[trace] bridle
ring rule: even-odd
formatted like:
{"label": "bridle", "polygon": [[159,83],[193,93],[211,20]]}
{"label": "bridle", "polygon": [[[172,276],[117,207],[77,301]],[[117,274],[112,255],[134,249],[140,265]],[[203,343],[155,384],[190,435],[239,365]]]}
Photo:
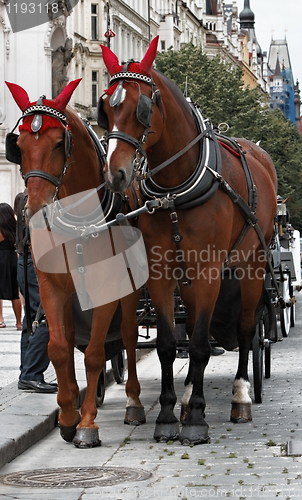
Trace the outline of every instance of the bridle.
{"label": "bridle", "polygon": [[[144,126],[144,130],[139,140],[125,132],[115,131],[108,132],[105,138],[107,141],[112,138],[124,140],[134,146],[135,150],[134,167],[134,173],[140,168],[142,158],[146,158],[146,153],[143,148],[143,145],[147,140],[150,130],[151,119],[154,105],[157,104],[163,119],[163,113],[160,92],[152,78],[142,74],[128,71],[128,67],[132,61],[132,59],[125,64],[120,72],[112,76],[109,83],[109,88],[117,82],[117,86],[109,100],[110,107],[116,107],[121,101],[122,93],[124,82],[127,80],[131,81],[137,85],[139,90],[139,97],[136,112],[137,121]],[[108,128],[108,119],[103,107],[103,96],[107,94],[108,90],[99,98],[98,111],[98,125],[103,128]],[[141,93],[140,82],[148,84],[152,90],[151,98]]]}
{"label": "bridle", "polygon": [[[29,177],[39,177],[49,181],[55,186],[54,200],[57,198],[60,186],[69,166],[68,161],[71,155],[72,143],[72,135],[69,126],[67,116],[56,109],[42,103],[46,97],[44,95],[40,97],[35,105],[30,106],[24,110],[22,115],[18,120],[11,132],[6,135],[6,156],[7,160],[20,165],[20,171],[26,187]],[[31,129],[33,133],[38,133],[42,126],[42,115],[46,115],[59,120],[64,130],[64,163],[62,171],[59,177],[57,177],[47,172],[40,170],[32,170],[24,175],[22,170],[21,157],[21,152],[17,144],[18,136],[14,131],[21,120],[31,115],[35,115],[31,124]]]}

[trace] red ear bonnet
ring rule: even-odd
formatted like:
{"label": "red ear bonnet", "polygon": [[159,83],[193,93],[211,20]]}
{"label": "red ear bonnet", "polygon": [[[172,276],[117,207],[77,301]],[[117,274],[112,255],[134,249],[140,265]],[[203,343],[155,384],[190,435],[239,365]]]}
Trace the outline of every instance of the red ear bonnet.
{"label": "red ear bonnet", "polygon": [[156,36],[152,41],[144,57],[139,65],[142,73],[150,74],[154,60],[155,60],[158,42],[159,36]]}
{"label": "red ear bonnet", "polygon": [[[48,101],[48,105],[49,105],[62,112],[64,112],[65,109],[75,89],[81,81],[81,78],[70,82],[56,98],[52,101]],[[9,89],[17,105],[18,105],[22,112],[31,105],[29,98],[27,92],[23,88],[16,84],[8,82],[5,82]]]}
{"label": "red ear bonnet", "polygon": [[[132,63],[129,68],[129,70],[144,74],[149,75],[151,71],[152,65],[155,59],[156,55],[157,48],[159,36],[156,36],[152,41],[144,57],[140,63]],[[119,63],[118,59],[114,53],[107,47],[101,44],[102,53],[104,62],[109,73],[111,77],[112,76],[120,71],[121,71],[122,67]]]}
{"label": "red ear bonnet", "polygon": [[[51,107],[63,113],[74,91],[80,82],[81,78],[70,82],[54,100],[43,99],[43,104]],[[16,103],[23,112],[30,106],[35,104],[37,102],[30,102],[28,95],[23,88],[16,84],[6,82],[7,85]],[[39,133],[42,133],[49,128],[59,127],[63,127],[62,123],[54,117],[43,115],[43,123]],[[19,126],[19,130],[25,130],[31,133],[31,123],[33,119],[33,115],[23,118],[23,124]]]}
{"label": "red ear bonnet", "polygon": [[103,59],[107,69],[110,75],[111,76],[118,72],[122,68],[119,64],[118,58],[116,56],[109,48],[103,45],[100,45],[102,50]]}
{"label": "red ear bonnet", "polygon": [[65,109],[74,91],[80,82],[81,78],[78,79],[70,82],[63,90],[55,99],[53,102],[53,107],[58,110],[62,112],[64,112]]}
{"label": "red ear bonnet", "polygon": [[30,103],[29,98],[27,93],[23,88],[16,84],[8,82],[5,82],[9,89],[16,103],[21,110],[22,112],[27,108],[29,107]]}

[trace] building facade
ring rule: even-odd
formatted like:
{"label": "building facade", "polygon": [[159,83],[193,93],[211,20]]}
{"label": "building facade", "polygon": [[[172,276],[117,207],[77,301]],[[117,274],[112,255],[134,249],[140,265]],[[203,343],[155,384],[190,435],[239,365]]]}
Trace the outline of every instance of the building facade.
{"label": "building facade", "polygon": [[298,80],[295,85],[291,64],[288,45],[286,39],[282,40],[271,40],[268,59],[268,76],[269,82],[270,104],[271,109],[279,108],[287,119],[291,120],[300,129],[300,107],[301,105],[299,85]]}

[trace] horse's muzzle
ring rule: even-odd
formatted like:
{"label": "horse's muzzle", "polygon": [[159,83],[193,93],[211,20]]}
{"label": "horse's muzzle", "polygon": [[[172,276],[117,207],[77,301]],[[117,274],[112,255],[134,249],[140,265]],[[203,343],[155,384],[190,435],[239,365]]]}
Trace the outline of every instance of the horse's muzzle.
{"label": "horse's muzzle", "polygon": [[121,193],[125,191],[129,185],[130,184],[130,180],[127,175],[126,171],[122,168],[121,167],[113,176],[110,171],[106,171],[104,174],[105,179],[106,183],[111,191],[115,193]]}

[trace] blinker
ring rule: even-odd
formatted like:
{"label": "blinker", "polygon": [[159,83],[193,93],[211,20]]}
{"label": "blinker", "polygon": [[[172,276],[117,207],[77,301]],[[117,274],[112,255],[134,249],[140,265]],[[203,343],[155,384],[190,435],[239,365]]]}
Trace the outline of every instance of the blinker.
{"label": "blinker", "polygon": [[152,100],[147,96],[143,94],[140,94],[137,106],[136,112],[137,120],[146,128],[150,127],[150,123],[152,112]]}
{"label": "blinker", "polygon": [[6,145],[5,143],[6,151],[6,159],[11,162],[20,165],[21,163],[21,153],[20,149],[17,144],[18,136],[19,138],[18,134],[11,132],[6,135]]}

